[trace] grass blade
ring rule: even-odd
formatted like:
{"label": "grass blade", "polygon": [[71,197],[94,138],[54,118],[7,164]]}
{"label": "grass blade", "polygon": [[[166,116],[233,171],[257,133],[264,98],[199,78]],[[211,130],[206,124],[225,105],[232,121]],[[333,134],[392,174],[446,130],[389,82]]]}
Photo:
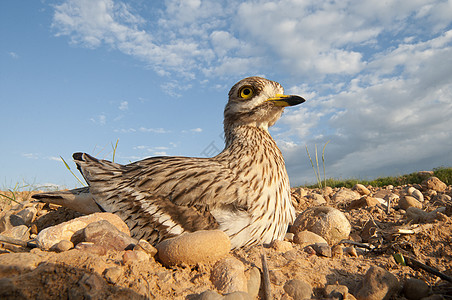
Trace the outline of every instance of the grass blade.
{"label": "grass blade", "polygon": [[68,164],[66,162],[63,157],[60,156],[61,159],[66,167],[75,178],[84,186],[86,186],[86,184],[81,181],[72,171]]}

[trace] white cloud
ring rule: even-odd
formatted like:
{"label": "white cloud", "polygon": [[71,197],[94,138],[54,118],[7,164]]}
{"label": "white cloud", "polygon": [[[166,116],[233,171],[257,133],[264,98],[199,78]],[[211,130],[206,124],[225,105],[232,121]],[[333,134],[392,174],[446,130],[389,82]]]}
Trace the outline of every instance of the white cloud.
{"label": "white cloud", "polygon": [[119,110],[123,111],[128,110],[128,101],[122,101],[119,106],[119,108],[118,106]]}
{"label": "white cloud", "polygon": [[8,51],[9,56],[13,58],[14,59],[18,59],[19,57],[19,55],[15,52],[11,52],[13,51],[9,52]]}
{"label": "white cloud", "polygon": [[55,161],[62,162],[61,158],[59,157],[54,156],[50,156],[46,158],[49,160]]}
{"label": "white cloud", "polygon": [[101,115],[97,115],[97,116],[90,119],[93,123],[97,124],[102,125],[102,126],[106,124],[107,120],[107,116],[104,114],[99,114]]}
{"label": "white cloud", "polygon": [[22,156],[28,159],[38,159],[39,157],[38,153],[23,153]]}
{"label": "white cloud", "polygon": [[167,130],[166,129],[160,128],[151,128],[141,127],[138,129],[140,132],[151,133],[155,133],[164,134],[172,132]]}

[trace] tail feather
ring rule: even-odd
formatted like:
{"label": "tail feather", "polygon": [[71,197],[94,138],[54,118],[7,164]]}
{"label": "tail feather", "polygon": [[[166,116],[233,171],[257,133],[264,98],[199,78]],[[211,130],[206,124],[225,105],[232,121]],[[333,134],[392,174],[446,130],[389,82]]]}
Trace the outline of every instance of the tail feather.
{"label": "tail feather", "polygon": [[74,210],[84,214],[88,214],[96,212],[101,212],[101,210],[96,203],[93,198],[89,191],[89,187],[80,188],[66,191],[45,192],[33,195],[32,198],[36,199],[43,202],[57,204]]}

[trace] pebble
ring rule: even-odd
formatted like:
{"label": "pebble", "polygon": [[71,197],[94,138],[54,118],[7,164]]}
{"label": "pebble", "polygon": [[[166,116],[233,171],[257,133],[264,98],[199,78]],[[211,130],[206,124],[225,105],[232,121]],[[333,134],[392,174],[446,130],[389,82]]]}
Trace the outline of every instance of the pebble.
{"label": "pebble", "polygon": [[245,268],[242,262],[237,259],[233,257],[226,257],[216,262],[212,269],[211,280],[213,284],[220,292],[225,293],[230,293],[238,291],[242,291],[247,292],[248,290],[247,284],[248,282],[245,275]]}
{"label": "pebble", "polygon": [[113,284],[117,283],[119,278],[122,276],[123,272],[121,268],[116,266],[115,267],[111,267],[104,270],[103,274],[105,278],[108,282]]}
{"label": "pebble", "polygon": [[424,189],[430,189],[439,192],[444,192],[447,187],[447,185],[441,181],[441,180],[436,177],[430,177],[422,182],[421,184]]}
{"label": "pebble", "polygon": [[355,295],[358,300],[364,299],[369,300],[380,300],[387,299],[391,298],[394,294],[398,292],[399,288],[399,284],[398,280],[394,275],[382,268],[375,266],[371,266],[366,273],[362,281],[358,287],[358,291]]}
{"label": "pebble", "polygon": [[30,232],[29,233],[29,228],[25,225],[20,225],[11,228],[3,232],[2,231],[2,235],[16,239],[20,240],[25,241],[29,240]]}
{"label": "pebble", "polygon": [[311,205],[315,206],[319,206],[327,203],[324,197],[321,195],[314,193],[310,194],[307,197],[310,201],[312,203]]}
{"label": "pebble", "polygon": [[307,283],[300,279],[293,279],[285,283],[284,287],[284,291],[295,300],[310,299],[311,299],[312,295],[312,287]]}
{"label": "pebble", "polygon": [[411,196],[404,196],[400,198],[399,203],[399,208],[406,210],[410,207],[415,207],[421,209],[422,209],[422,203],[420,202],[415,198]]}
{"label": "pebble", "polygon": [[317,243],[324,243],[328,244],[328,242],[322,237],[312,232],[304,230],[304,231],[297,232],[294,236],[294,240],[293,238],[294,243],[301,245],[302,248]]}
{"label": "pebble", "polygon": [[301,187],[297,187],[299,188],[296,188],[292,191],[296,194],[301,197],[303,197],[307,195],[307,191]]}
{"label": "pebble", "polygon": [[148,242],[145,240],[142,239],[137,242],[139,243],[135,245],[134,250],[141,250],[153,257],[154,256],[157,254],[157,249]]}
{"label": "pebble", "polygon": [[74,248],[74,246],[72,242],[67,240],[61,240],[61,241],[56,244],[57,245],[52,246],[50,250],[52,250],[56,252],[64,252],[69,250],[73,248]]}
{"label": "pebble", "polygon": [[327,186],[323,188],[322,193],[325,196],[329,196],[333,193],[333,189],[331,187]]}
{"label": "pebble", "polygon": [[290,232],[287,232],[285,235],[284,240],[286,241],[293,242],[294,238],[294,234]]}
{"label": "pebble", "polygon": [[149,256],[146,252],[139,250],[128,250],[124,252],[123,257],[123,263],[126,264],[130,264],[149,261]]}
{"label": "pebble", "polygon": [[254,267],[249,270],[249,279],[247,283],[247,287],[248,293],[251,297],[253,299],[257,299],[259,293],[261,282],[261,274],[258,268]]}
{"label": "pebble", "polygon": [[91,223],[83,229],[84,242],[91,242],[96,244],[102,246],[108,250],[112,250],[121,251],[127,249],[131,249],[139,242],[125,233],[120,231],[107,220],[100,220],[100,221]]}
{"label": "pebble", "polygon": [[324,243],[316,243],[310,246],[315,250],[315,251],[317,255],[327,257],[331,257],[332,255],[331,247],[328,244]]}
{"label": "pebble", "polygon": [[328,298],[343,299],[346,297],[349,291],[347,286],[341,285],[336,285],[338,284],[334,285],[326,285],[324,289],[324,296]]}
{"label": "pebble", "polygon": [[368,207],[372,207],[378,205],[376,204],[380,204],[380,201],[373,197],[368,196],[364,196],[359,199],[355,200],[354,200],[346,207],[349,209],[355,209]]}
{"label": "pebble", "polygon": [[369,195],[370,193],[369,189],[368,189],[363,185],[358,183],[358,184],[355,185],[352,189],[352,190],[357,192],[361,195]]}
{"label": "pebble", "polygon": [[343,248],[343,252],[345,255],[349,255],[351,257],[358,257],[358,256],[357,252],[355,248],[350,246],[351,247],[345,247]]}
{"label": "pebble", "polygon": [[440,207],[431,212],[427,212],[421,209],[413,207],[409,207],[406,211],[406,215],[407,221],[411,221],[414,223],[430,223],[437,219],[443,219],[443,218],[442,214],[446,211],[446,207]]}
{"label": "pebble", "polygon": [[34,207],[27,207],[23,209],[14,215],[22,219],[23,224],[30,226],[37,213],[37,209]]}
{"label": "pebble", "polygon": [[420,300],[420,299],[428,296],[430,291],[430,287],[429,286],[425,281],[418,279],[412,278],[410,278],[405,281],[403,288],[403,293],[406,298],[410,300]]}
{"label": "pebble", "polygon": [[359,199],[361,197],[359,193],[356,192],[346,188],[341,188],[340,190],[333,195],[332,200],[335,203],[349,202],[353,200]]}
{"label": "pebble", "polygon": [[422,202],[424,201],[424,197],[422,193],[417,189],[413,187],[409,187],[407,191],[409,195],[413,196],[415,198],[419,201]]}
{"label": "pebble", "polygon": [[293,249],[292,243],[287,241],[286,241],[275,240],[270,243],[270,247],[274,249],[275,251],[280,252],[285,252],[289,251]]}
{"label": "pebble", "polygon": [[200,294],[194,299],[199,300],[220,300],[224,299],[224,297],[216,292],[211,290],[207,290]]}
{"label": "pebble", "polygon": [[107,254],[107,250],[102,246],[89,242],[79,242],[75,247],[75,249],[86,252],[102,256]]}
{"label": "pebble", "polygon": [[329,245],[335,245],[343,239],[347,239],[350,233],[351,227],[350,223],[344,214],[340,210],[330,207],[322,206],[320,207],[316,207],[310,208],[301,213],[296,219],[291,229],[294,234],[301,231],[306,230],[316,233],[325,239]]}
{"label": "pebble", "polygon": [[331,247],[331,251],[332,257],[340,257],[344,254],[343,247],[340,245],[338,244]]}
{"label": "pebble", "polygon": [[186,264],[191,265],[195,265],[199,263],[207,263],[214,262],[225,256],[229,253],[231,246],[229,238],[223,231],[217,230],[204,230],[191,233],[185,233],[179,236],[165,240],[158,244],[156,247],[158,251],[158,258],[164,265],[169,266]]}
{"label": "pebble", "polygon": [[71,238],[80,239],[80,235],[84,232],[82,230],[89,224],[102,220],[106,220],[108,221],[121,231],[127,234],[131,234],[126,224],[116,215],[109,213],[95,213],[90,215],[79,217],[63,223],[53,226],[44,229],[40,231],[36,239],[41,248],[47,250],[62,240],[72,241],[76,244],[77,242]]}

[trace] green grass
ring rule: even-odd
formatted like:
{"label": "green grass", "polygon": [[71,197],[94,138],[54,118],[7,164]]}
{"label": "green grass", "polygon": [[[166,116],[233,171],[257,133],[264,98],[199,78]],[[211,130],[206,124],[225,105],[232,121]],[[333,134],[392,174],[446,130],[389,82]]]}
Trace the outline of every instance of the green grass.
{"label": "green grass", "polygon": [[[373,180],[363,180],[354,178],[342,180],[343,179],[335,179],[331,178],[326,180],[326,186],[333,187],[345,187],[350,188],[359,183],[365,185],[365,186],[370,185],[376,187],[381,187],[389,185],[398,186],[408,184],[419,184],[427,178],[424,176],[420,176],[418,172],[417,172],[404,175],[391,177],[383,177],[377,178]],[[433,176],[437,177],[443,182],[448,185],[452,185],[452,167],[439,167],[434,169],[433,170],[434,174]],[[307,185],[304,187],[313,188],[318,187],[318,183],[314,185]]]}

